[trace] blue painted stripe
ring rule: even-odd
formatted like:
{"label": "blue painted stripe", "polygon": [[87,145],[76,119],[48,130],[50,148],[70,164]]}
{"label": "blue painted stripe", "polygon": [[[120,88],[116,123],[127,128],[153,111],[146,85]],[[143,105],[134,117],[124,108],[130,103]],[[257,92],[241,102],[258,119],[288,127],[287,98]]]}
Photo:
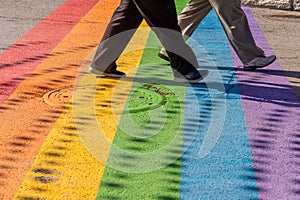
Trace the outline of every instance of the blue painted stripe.
{"label": "blue painted stripe", "polygon": [[[187,87],[184,129],[184,145],[190,145],[183,154],[181,176],[181,199],[258,199],[258,193],[255,179],[248,135],[246,128],[238,84],[229,47],[228,41],[221,25],[215,13],[211,12],[201,24],[192,37],[190,43],[197,56],[200,65],[210,70],[210,74],[203,84],[190,86]],[[191,133],[191,126],[199,126],[196,134]],[[194,98],[196,93],[197,100]]]}

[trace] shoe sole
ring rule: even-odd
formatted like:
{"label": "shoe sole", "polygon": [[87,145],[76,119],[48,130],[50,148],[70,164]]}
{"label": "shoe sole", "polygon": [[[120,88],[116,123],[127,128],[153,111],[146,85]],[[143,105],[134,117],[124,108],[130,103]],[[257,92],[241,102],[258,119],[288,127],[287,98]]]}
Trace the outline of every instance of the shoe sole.
{"label": "shoe sole", "polygon": [[122,75],[119,75],[107,73],[103,73],[103,76],[111,78],[121,78],[126,77],[126,74]]}
{"label": "shoe sole", "polygon": [[158,57],[159,57],[164,60],[170,62],[169,57],[161,53],[158,53]]}
{"label": "shoe sole", "polygon": [[126,74],[122,75],[118,75],[104,72],[101,71],[93,68],[89,68],[89,71],[94,74],[106,77],[113,78],[121,78],[126,77]]}
{"label": "shoe sole", "polygon": [[244,70],[249,71],[261,68],[263,68],[271,64],[276,60],[276,56],[275,56],[271,59],[273,60],[271,60],[267,63],[265,65],[259,66],[244,66]]}
{"label": "shoe sole", "polygon": [[191,80],[186,79],[182,78],[176,78],[175,76],[174,81],[174,82],[179,83],[197,83],[202,80],[206,78],[208,76],[209,72],[205,70],[199,70],[199,71],[201,75],[201,77],[197,79]]}

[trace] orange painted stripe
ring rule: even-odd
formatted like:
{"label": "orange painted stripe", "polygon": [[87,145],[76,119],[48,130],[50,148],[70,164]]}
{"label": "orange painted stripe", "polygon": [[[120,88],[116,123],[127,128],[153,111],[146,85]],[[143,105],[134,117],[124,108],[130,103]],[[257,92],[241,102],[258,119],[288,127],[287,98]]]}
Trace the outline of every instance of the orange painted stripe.
{"label": "orange painted stripe", "polygon": [[[126,72],[128,76],[125,80],[109,79],[107,78],[103,79],[89,73],[80,78],[75,90],[71,101],[53,127],[25,178],[15,198],[16,199],[32,198],[63,199],[61,198],[76,199],[95,199],[97,195],[99,187],[105,168],[105,163],[110,151],[110,147],[119,124],[119,117],[126,103],[131,86],[133,82],[131,77],[135,77],[135,73],[143,54],[143,49],[146,44],[150,30],[149,28],[144,31],[138,31],[132,40],[133,42],[139,41],[140,48],[130,51],[132,42],[127,47],[124,54],[118,60],[119,67],[122,71]],[[108,141],[107,145],[98,145],[91,149],[87,141],[94,140],[100,140],[95,133],[99,125],[104,132],[106,137],[104,140]],[[93,52],[84,62],[82,69],[85,73],[93,56]],[[112,112],[111,107],[112,102],[116,102],[120,112],[117,116]],[[103,157],[102,162],[95,158],[95,150]],[[94,121],[91,116],[94,112]],[[87,138],[88,134],[92,138]]]}
{"label": "orange painted stripe", "polygon": [[[0,133],[0,199],[12,199],[29,169],[35,157],[39,151],[45,139],[55,122],[62,112],[62,108],[49,106],[43,102],[42,97],[46,92],[60,88],[72,88],[78,72],[78,68],[93,48],[97,45],[114,10],[119,2],[115,0],[108,1],[100,1],[96,4],[97,9],[92,9],[70,32],[64,39],[34,71],[23,81],[0,109],[1,116],[0,121],[1,126]],[[68,125],[62,127],[67,130],[73,128]],[[56,156],[56,152],[51,152],[49,156]],[[48,163],[56,164],[49,160]],[[64,142],[69,142],[67,138]],[[72,132],[70,136],[72,139]],[[39,188],[34,189],[39,190]]]}

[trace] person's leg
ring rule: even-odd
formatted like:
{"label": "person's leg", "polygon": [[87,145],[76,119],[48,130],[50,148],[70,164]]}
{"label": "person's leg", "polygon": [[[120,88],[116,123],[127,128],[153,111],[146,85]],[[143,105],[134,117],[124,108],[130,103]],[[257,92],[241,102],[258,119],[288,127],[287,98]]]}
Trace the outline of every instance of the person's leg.
{"label": "person's leg", "polygon": [[195,72],[195,68],[198,68],[198,63],[196,58],[191,48],[187,45],[183,39],[180,28],[178,23],[175,4],[173,0],[153,0],[149,1],[145,0],[133,0],[148,24],[156,34],[162,44],[167,50],[168,55],[170,58],[171,67],[173,68],[174,76],[176,72],[184,75],[191,72]]}
{"label": "person's leg", "polygon": [[[184,38],[184,40],[187,40],[193,33],[200,23],[204,18],[212,9],[212,8],[209,1],[207,0],[190,0],[186,5],[178,16],[178,23],[182,31],[182,34]],[[159,57],[167,61],[169,61],[169,60],[168,56],[164,47],[163,47],[159,53],[158,54]]]}
{"label": "person's leg", "polygon": [[97,49],[96,53],[92,62],[91,67],[94,71],[105,72],[115,71],[117,66],[115,62],[121,54],[127,45],[135,31],[139,26],[143,19],[142,15],[140,13],[135,5],[132,0],[122,0],[119,6],[115,11],[112,17],[110,22],[107,27],[103,37]]}
{"label": "person's leg", "polygon": [[264,55],[264,51],[258,47],[257,47],[253,37],[245,14],[241,7],[241,0],[209,0],[212,6],[215,10],[220,20],[230,42],[235,51],[241,60],[244,64],[252,60],[257,57]]}
{"label": "person's leg", "polygon": [[[254,69],[264,67],[272,63],[277,57],[273,55],[266,57],[265,58],[263,50],[256,46],[255,42],[252,35],[247,19],[244,12],[241,8],[241,0],[190,0],[178,17],[179,19],[179,24],[186,39],[191,35],[211,9],[213,6],[220,20],[229,40],[237,54],[241,60],[244,64],[244,69]],[[168,61],[169,59],[167,56],[164,48],[158,53],[158,56]]]}
{"label": "person's leg", "polygon": [[253,69],[264,67],[272,63],[277,57],[273,55],[266,57],[265,58],[263,50],[256,46],[255,42],[252,35],[247,19],[244,12],[241,8],[241,0],[191,0],[185,7],[179,16],[179,24],[181,28],[183,33],[187,38],[192,35],[192,34],[199,24],[208,13],[213,6],[223,26],[229,40],[239,57],[244,64],[244,68],[252,70]]}
{"label": "person's leg", "polygon": [[208,13],[212,10],[212,6],[208,0],[190,0],[186,5],[178,16],[178,22],[183,34],[185,39],[188,39],[193,33],[198,26]]}

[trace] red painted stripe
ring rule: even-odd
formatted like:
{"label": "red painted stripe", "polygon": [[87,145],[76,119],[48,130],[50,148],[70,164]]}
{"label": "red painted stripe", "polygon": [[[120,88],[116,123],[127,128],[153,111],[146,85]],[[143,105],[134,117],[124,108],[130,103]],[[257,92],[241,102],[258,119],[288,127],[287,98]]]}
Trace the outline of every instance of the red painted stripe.
{"label": "red painted stripe", "polygon": [[4,103],[14,91],[20,83],[23,80],[41,63],[43,59],[50,55],[51,51],[79,21],[99,0],[88,0],[84,1],[80,0],[68,0],[34,27],[19,40],[0,55],[0,106]]}

